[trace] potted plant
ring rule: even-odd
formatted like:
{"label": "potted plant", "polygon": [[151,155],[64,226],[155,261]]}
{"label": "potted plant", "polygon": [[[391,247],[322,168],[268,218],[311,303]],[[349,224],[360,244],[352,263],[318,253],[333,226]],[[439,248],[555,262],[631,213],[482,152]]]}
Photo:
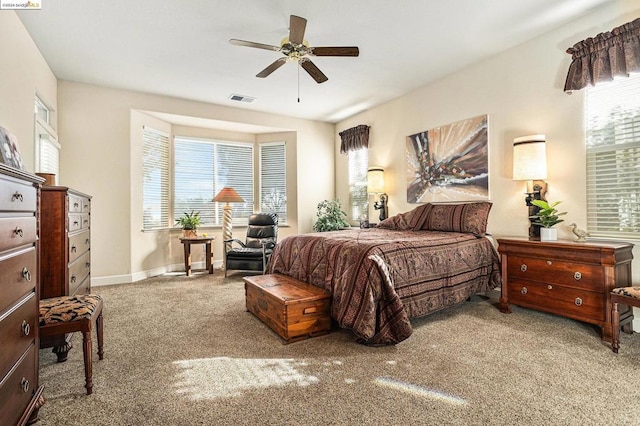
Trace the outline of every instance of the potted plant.
{"label": "potted plant", "polygon": [[336,199],[337,200],[324,200],[317,205],[317,220],[313,227],[314,230],[319,232],[334,231],[350,226],[346,219],[348,214],[341,210],[341,205],[340,201]]}
{"label": "potted plant", "polygon": [[200,212],[194,212],[192,209],[191,213],[184,212],[182,217],[181,217],[176,220],[176,224],[180,226],[183,230],[183,237],[188,238],[192,238],[197,236],[197,228],[201,223]]}
{"label": "potted plant", "polygon": [[557,240],[557,229],[551,228],[555,225],[564,221],[560,216],[566,215],[566,212],[559,212],[556,206],[562,202],[559,201],[552,203],[542,200],[533,200],[532,204],[540,209],[535,215],[530,216],[530,219],[534,219],[533,224],[540,226],[540,237],[541,241],[553,241]]}

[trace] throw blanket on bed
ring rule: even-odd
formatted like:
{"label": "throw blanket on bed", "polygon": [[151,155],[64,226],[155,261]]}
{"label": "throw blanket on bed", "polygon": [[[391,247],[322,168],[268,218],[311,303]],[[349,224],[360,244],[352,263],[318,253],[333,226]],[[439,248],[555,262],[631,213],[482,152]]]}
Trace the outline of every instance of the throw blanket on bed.
{"label": "throw blanket on bed", "polygon": [[402,230],[410,226],[395,226],[396,229],[359,229],[299,235],[285,238],[275,248],[268,266],[268,273],[282,273],[332,292],[332,316],[341,327],[352,330],[363,343],[374,345],[398,343],[411,335],[412,329],[409,318],[419,317],[465,301],[471,295],[491,289],[500,284],[499,259],[489,239],[469,233]]}

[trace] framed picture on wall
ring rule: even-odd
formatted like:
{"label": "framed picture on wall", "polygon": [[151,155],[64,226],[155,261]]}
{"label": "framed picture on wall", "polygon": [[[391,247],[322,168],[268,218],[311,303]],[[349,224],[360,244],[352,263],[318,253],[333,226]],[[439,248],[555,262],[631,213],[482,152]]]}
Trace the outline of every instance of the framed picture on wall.
{"label": "framed picture on wall", "polygon": [[26,170],[17,143],[17,138],[6,129],[0,125],[0,162],[8,166],[22,170]]}
{"label": "framed picture on wall", "polygon": [[488,200],[489,196],[488,167],[488,118],[486,114],[406,136],[407,179],[407,202],[412,203],[469,201]]}

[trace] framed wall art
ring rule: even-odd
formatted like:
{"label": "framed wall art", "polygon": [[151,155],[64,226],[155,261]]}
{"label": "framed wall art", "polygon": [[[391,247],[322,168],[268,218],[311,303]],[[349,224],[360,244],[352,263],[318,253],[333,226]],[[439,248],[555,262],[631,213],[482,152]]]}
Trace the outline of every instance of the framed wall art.
{"label": "framed wall art", "polygon": [[407,203],[475,201],[489,199],[488,165],[488,116],[483,115],[442,126],[411,135],[406,137],[407,179]]}
{"label": "framed wall art", "polygon": [[17,138],[6,129],[0,126],[0,162],[8,166],[22,170],[26,170],[17,143]]}

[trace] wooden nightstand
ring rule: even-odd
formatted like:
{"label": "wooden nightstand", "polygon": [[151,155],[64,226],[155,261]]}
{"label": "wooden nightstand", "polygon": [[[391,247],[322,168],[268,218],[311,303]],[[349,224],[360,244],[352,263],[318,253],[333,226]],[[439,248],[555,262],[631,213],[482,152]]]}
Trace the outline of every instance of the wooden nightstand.
{"label": "wooden nightstand", "polygon": [[[511,313],[509,304],[538,310],[593,324],[600,327],[603,340],[611,343],[612,327],[610,292],[615,287],[631,286],[631,268],[633,244],[621,242],[589,242],[558,241],[544,242],[515,237],[506,239],[497,239],[502,265],[502,294],[500,300],[500,310],[505,313]],[[629,327],[633,317],[632,310],[621,304],[620,324]]]}

